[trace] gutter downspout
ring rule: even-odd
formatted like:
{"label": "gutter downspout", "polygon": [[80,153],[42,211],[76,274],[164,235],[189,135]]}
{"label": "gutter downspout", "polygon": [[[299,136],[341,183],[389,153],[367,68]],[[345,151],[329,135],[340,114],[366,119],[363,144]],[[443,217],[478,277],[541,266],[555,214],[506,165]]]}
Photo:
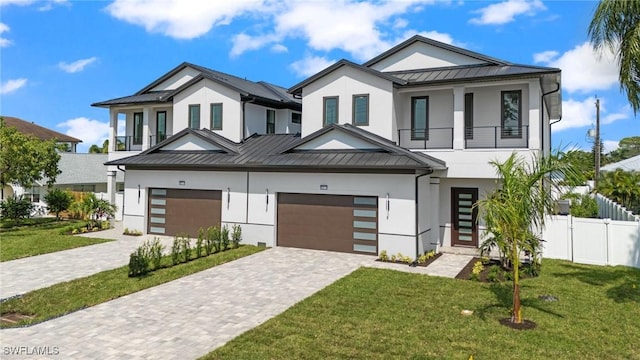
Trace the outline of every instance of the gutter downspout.
{"label": "gutter downspout", "polygon": [[[541,96],[540,107],[540,124],[543,124],[544,116],[544,114],[542,110],[543,109],[544,101],[545,96],[552,94],[559,91],[560,89],[560,83],[556,81],[556,89],[545,93],[543,92]],[[559,119],[553,122],[550,122],[550,134],[551,132],[551,125],[558,122],[562,120],[562,114],[561,114]],[[541,134],[542,144],[544,144],[544,132],[543,130]],[[550,137],[549,142],[550,148],[551,146],[551,139]],[[541,87],[542,89],[542,85],[541,83]],[[544,153],[544,148],[543,151]]]}
{"label": "gutter downspout", "polygon": [[[544,102],[544,97],[551,94],[558,92],[560,89],[560,83],[556,82],[556,89],[542,94],[541,97],[541,106]],[[550,123],[550,125],[552,125],[562,120],[562,116],[561,114],[559,119],[555,121]]]}
{"label": "gutter downspout", "polygon": [[246,124],[245,107],[246,103],[251,103],[255,102],[256,99],[257,98],[253,97],[249,100],[242,100],[242,106],[241,104],[242,110],[242,135],[241,142],[242,140],[243,142],[246,137]]}
{"label": "gutter downspout", "polygon": [[419,175],[415,177],[415,232],[416,240],[415,238],[416,255],[415,259],[417,260],[420,255],[419,252],[419,205],[418,201],[419,197],[419,187],[418,182],[420,177],[432,174],[434,169],[429,169],[426,173]]}
{"label": "gutter downspout", "polygon": [[[122,218],[121,220],[124,224],[125,208],[125,202],[126,204],[125,197],[125,193],[123,190],[122,212]],[[116,165],[116,167],[118,170],[123,172],[125,177],[124,181],[126,184],[126,170],[120,167],[123,165]],[[116,189],[114,189],[117,193],[117,180],[116,182]],[[117,175],[116,178],[117,179]]]}

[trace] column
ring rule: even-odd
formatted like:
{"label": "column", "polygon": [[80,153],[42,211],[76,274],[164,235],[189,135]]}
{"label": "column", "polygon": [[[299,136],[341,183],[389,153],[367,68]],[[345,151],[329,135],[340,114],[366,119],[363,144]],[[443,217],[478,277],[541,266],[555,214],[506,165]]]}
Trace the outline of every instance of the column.
{"label": "column", "polygon": [[454,119],[453,130],[453,149],[464,149],[465,145],[464,136],[464,94],[465,90],[464,87],[457,86],[453,88],[454,98],[454,114],[453,121]]}
{"label": "column", "polygon": [[142,144],[142,151],[147,150],[150,146],[150,136],[149,125],[150,117],[152,112],[150,107],[146,106],[143,109],[143,121]]}
{"label": "column", "polygon": [[528,149],[541,149],[541,120],[540,86],[538,80],[529,81],[529,96],[528,100],[529,104],[528,121]]}
{"label": "column", "polygon": [[431,197],[430,208],[432,209],[430,223],[431,221],[431,230],[430,243],[436,245],[436,252],[438,252],[441,244],[440,237],[440,221],[439,217],[440,205],[440,178],[436,177],[430,177],[430,189]]}
{"label": "column", "polygon": [[[115,205],[116,203],[116,175],[117,171],[107,171],[107,190],[108,200],[111,204]],[[120,211],[121,209],[117,210]]]}
{"label": "column", "polygon": [[116,137],[118,136],[117,132],[118,124],[118,110],[110,107],[110,120],[109,137],[108,152],[110,153],[115,152],[117,148],[117,144]]}

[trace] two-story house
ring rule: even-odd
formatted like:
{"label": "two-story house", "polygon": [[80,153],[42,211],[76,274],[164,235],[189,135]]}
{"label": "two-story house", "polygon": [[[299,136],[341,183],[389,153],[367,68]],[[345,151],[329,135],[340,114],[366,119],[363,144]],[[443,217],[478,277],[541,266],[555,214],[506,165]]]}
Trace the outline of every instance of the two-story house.
{"label": "two-story house", "polygon": [[[452,246],[478,247],[479,229],[474,202],[496,186],[496,175],[488,161],[506,159],[513,151],[529,155],[547,154],[550,148],[550,121],[561,118],[560,69],[517,65],[419,36],[415,36],[361,65],[343,59],[289,89],[292,99],[302,100],[301,133],[256,131],[252,136],[245,130],[246,118],[237,115],[231,136],[206,126],[188,126],[187,118],[192,112],[184,105],[178,110],[174,94],[172,114],[183,118],[174,117],[174,135],[134,156],[112,160],[106,164],[126,168],[124,218],[125,226],[149,233],[171,235],[185,231],[194,236],[200,226],[241,224],[246,243],[375,254],[383,250],[415,256],[426,250]],[[134,96],[149,99],[145,91],[166,91],[159,84],[187,82],[177,80],[184,70],[179,68]],[[206,105],[209,100],[186,96],[181,103]],[[112,109],[112,129],[117,118]],[[240,107],[248,106],[240,95]],[[208,89],[212,95],[221,89]]]}

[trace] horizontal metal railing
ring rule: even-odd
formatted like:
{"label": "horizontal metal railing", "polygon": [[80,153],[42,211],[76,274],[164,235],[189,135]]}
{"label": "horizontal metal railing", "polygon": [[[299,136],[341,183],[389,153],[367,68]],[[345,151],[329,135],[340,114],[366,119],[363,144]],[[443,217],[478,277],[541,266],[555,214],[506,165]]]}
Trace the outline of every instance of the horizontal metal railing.
{"label": "horizontal metal railing", "polygon": [[[525,125],[517,127],[487,126],[481,126],[464,129],[464,149],[470,149],[526,148],[528,148],[529,130],[528,126]],[[397,129],[398,135],[397,142],[399,146],[411,149],[453,149],[454,131],[453,127],[449,128],[409,129]]]}
{"label": "horizontal metal railing", "polygon": [[440,128],[418,129],[398,129],[398,145],[406,148],[437,149],[453,149],[453,127],[449,128]]}

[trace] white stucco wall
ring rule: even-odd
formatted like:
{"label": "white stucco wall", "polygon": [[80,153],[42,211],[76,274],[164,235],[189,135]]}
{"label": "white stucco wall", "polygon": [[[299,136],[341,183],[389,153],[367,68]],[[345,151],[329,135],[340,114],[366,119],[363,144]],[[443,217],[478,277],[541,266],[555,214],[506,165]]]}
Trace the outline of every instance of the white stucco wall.
{"label": "white stucco wall", "polygon": [[439,159],[445,161],[447,166],[446,177],[457,178],[496,179],[496,174],[495,169],[488,162],[493,161],[504,162],[513,152],[527,159],[531,159],[532,154],[537,152],[535,150],[521,149],[467,149],[465,150],[413,150],[417,152],[422,152]]}
{"label": "white stucco wall", "polygon": [[369,125],[361,128],[389,139],[393,138],[392,129],[393,87],[391,82],[348,66],[344,66],[310,84],[303,89],[303,117],[302,136],[309,135],[323,127],[323,97],[339,96],[338,119],[338,124],[352,123],[352,109],[353,95],[364,94],[369,94]]}
{"label": "white stucco wall", "polygon": [[454,52],[437,47],[422,43],[416,42],[390,56],[371,66],[374,69],[381,71],[395,71],[432,68],[460,65],[468,65],[485,63],[483,61]]}
{"label": "white stucco wall", "polygon": [[186,67],[168,79],[151,89],[154,91],[167,90],[172,90],[176,89],[187,82],[195,77],[200,74],[200,72],[190,67]]}

